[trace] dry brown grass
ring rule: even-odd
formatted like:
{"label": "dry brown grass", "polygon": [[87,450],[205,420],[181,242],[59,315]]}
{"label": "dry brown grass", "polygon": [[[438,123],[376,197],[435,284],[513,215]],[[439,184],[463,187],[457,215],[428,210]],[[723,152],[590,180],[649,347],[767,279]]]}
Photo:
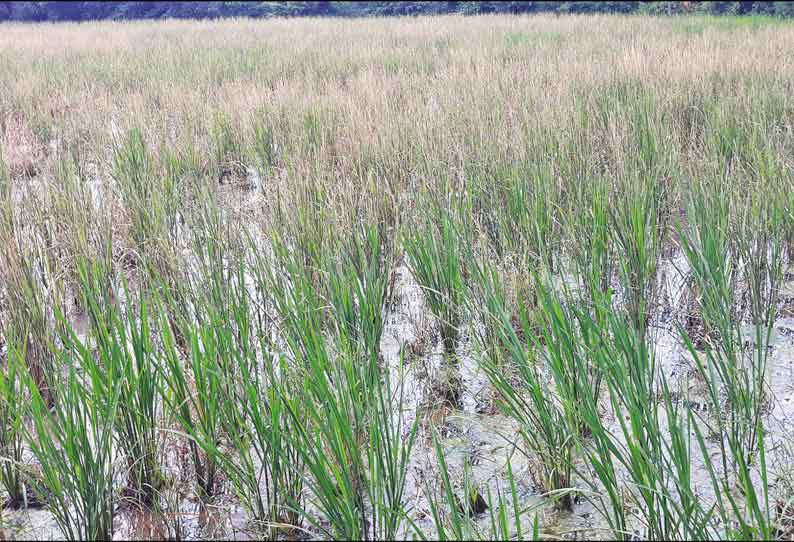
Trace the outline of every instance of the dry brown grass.
{"label": "dry brown grass", "polygon": [[[105,165],[113,135],[138,125],[154,149],[163,142],[177,146],[192,139],[202,153],[208,153],[210,127],[215,111],[225,112],[244,141],[250,141],[252,115],[262,109],[296,176],[315,170],[318,157],[341,179],[354,174],[356,162],[371,158],[390,168],[388,175],[432,174],[461,168],[466,161],[521,158],[527,145],[526,136],[540,126],[557,127],[570,117],[572,101],[580,92],[595,97],[601,89],[617,84],[639,84],[653,93],[663,110],[688,106],[686,101],[712,93],[717,84],[728,101],[751,101],[763,82],[763,92],[788,93],[794,67],[790,53],[794,30],[790,25],[728,32],[709,28],[697,35],[681,31],[675,19],[603,17],[446,17],[422,19],[308,20],[73,24],[30,26],[5,24],[0,39],[5,69],[0,74],[0,116],[8,160],[24,173],[34,166],[47,170],[42,149],[78,145],[86,158]],[[327,134],[317,150],[306,140],[305,117],[311,113],[318,115]],[[625,137],[616,126],[610,145]]]}

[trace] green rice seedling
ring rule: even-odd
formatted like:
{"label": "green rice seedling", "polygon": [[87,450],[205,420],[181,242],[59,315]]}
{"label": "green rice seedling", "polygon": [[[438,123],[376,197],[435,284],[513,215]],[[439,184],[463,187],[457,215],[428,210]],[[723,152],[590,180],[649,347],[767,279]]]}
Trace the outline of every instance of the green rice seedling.
{"label": "green rice seedling", "polygon": [[[453,486],[448,465],[436,433],[433,433],[433,443],[439,471],[441,490],[440,501],[434,491],[427,487],[425,489],[435,528],[435,538],[442,541],[451,540],[471,540],[476,538],[478,533],[477,525],[469,511],[470,504],[467,500],[474,490],[471,483],[471,475],[469,466],[465,464],[464,469],[462,489],[463,501],[458,497]],[[417,529],[419,537],[426,540],[426,534]]]}
{"label": "green rice seedling", "polygon": [[221,111],[216,111],[213,116],[210,131],[212,161],[209,168],[213,178],[222,181],[227,177],[245,175],[244,150],[243,143],[229,116]]}
{"label": "green rice seedling", "polygon": [[119,142],[114,150],[113,175],[127,208],[133,213],[132,220],[132,236],[138,250],[143,253],[149,240],[153,235],[151,231],[154,225],[150,220],[150,214],[149,204],[154,190],[153,181],[155,174],[153,160],[146,146],[142,133],[139,129],[133,129],[126,136],[123,141]]}
{"label": "green rice seedling", "polygon": [[[81,165],[77,161],[77,157],[72,156],[59,160],[57,181],[48,188],[48,216],[55,226],[52,244],[58,248],[56,258],[59,267],[66,273],[66,284],[79,291],[77,273],[77,259],[98,258],[109,260],[112,225],[108,219],[108,214],[94,204],[93,194],[85,178],[80,176]],[[84,309],[81,299],[74,299],[78,309]]]}
{"label": "green rice seedling", "polygon": [[[673,407],[668,390],[658,393],[655,385],[656,373],[654,356],[639,334],[630,318],[609,316],[611,336],[597,352],[597,364],[604,374],[612,409],[620,425],[621,444],[610,434],[597,414],[586,412],[593,442],[587,457],[608,495],[611,511],[605,513],[617,537],[629,537],[631,523],[625,515],[625,508],[637,502],[635,517],[643,528],[643,536],[652,539],[687,539],[707,532],[709,515],[700,510],[689,468],[691,461],[688,429],[680,425],[678,411]],[[630,502],[625,502],[618,485],[617,465],[627,470],[630,481],[629,488]],[[664,398],[668,427],[664,427],[658,408],[657,398],[660,394]],[[670,441],[664,436],[665,430],[671,430]]]}
{"label": "green rice seedling", "polygon": [[659,180],[649,177],[627,180],[619,191],[623,193],[623,197],[612,209],[611,231],[614,236],[615,249],[622,255],[618,259],[619,276],[623,286],[626,308],[641,338],[645,340],[650,314],[655,305],[656,293],[657,267],[661,249],[663,229],[664,188]]}
{"label": "green rice seedling", "polygon": [[25,393],[24,369],[18,366],[18,361],[26,358],[24,352],[20,353],[13,351],[19,347],[11,342],[6,342],[7,351],[5,367],[0,370],[0,453],[4,461],[0,465],[0,481],[8,496],[5,507],[16,508],[24,505],[27,497],[22,467],[23,453],[23,439],[25,407],[27,400]]}
{"label": "green rice seedling", "polygon": [[[733,286],[736,266],[729,260],[731,252],[728,199],[715,188],[699,187],[692,195],[688,215],[690,227],[680,233],[682,247],[689,263],[701,298],[702,315],[708,331],[711,335],[706,351],[702,356],[696,351],[691,337],[682,329],[681,334],[707,387],[712,409],[716,414],[716,433],[721,436],[723,474],[726,480],[735,464],[729,466],[729,450],[742,451],[741,462],[748,465],[752,463],[761,426],[766,384],[766,347],[758,359],[748,359],[744,352],[742,330],[734,308],[736,297]],[[771,323],[759,321],[754,325],[766,327]],[[723,408],[723,393],[727,402]],[[740,458],[733,457],[734,463]]]}
{"label": "green rice seedling", "polygon": [[334,321],[338,327],[336,331],[337,340],[341,348],[351,352],[362,347],[364,355],[375,359],[379,359],[381,335],[383,331],[387,301],[391,298],[392,275],[394,264],[393,254],[384,233],[376,226],[362,226],[351,234],[351,238],[340,247],[341,254],[339,259],[329,264],[331,268],[328,272],[328,286],[330,301],[334,311]]}
{"label": "green rice seedling", "polygon": [[[72,334],[69,342],[58,354],[58,360],[67,374],[53,379],[54,402],[51,409],[32,377],[27,379],[27,388],[31,398],[30,408],[31,426],[25,433],[25,440],[40,466],[40,473],[30,479],[35,490],[47,505],[64,537],[71,540],[111,540],[113,529],[113,435],[119,406],[118,379],[105,377],[90,349]],[[84,376],[78,375],[78,366],[84,370]]]}
{"label": "green rice seedling", "polygon": [[[720,338],[705,351],[704,360],[696,357],[698,369],[712,380],[706,382],[710,400],[718,406],[723,393],[727,398],[727,412],[718,414],[716,419],[721,438],[722,476],[718,475],[711,462],[707,465],[717,499],[717,510],[729,538],[767,538],[774,534],[774,519],[771,511],[766,460],[764,414],[767,397],[766,370],[782,271],[783,246],[778,203],[757,200],[752,196],[745,204],[733,242],[742,264],[741,275],[748,290],[749,308],[753,330],[752,344],[748,349],[740,324],[731,312],[715,316],[715,307],[730,311],[737,298],[736,293],[723,285],[730,283],[725,267],[720,266],[717,256],[721,251],[708,248],[713,245],[721,247],[730,242],[717,234],[712,237],[702,232],[691,233],[692,238],[685,241],[688,255],[700,267],[694,271],[703,275],[702,284],[712,290],[703,294],[704,319],[713,319]],[[698,227],[710,225],[704,204],[714,205],[715,193],[702,191],[694,196],[693,210],[700,213]],[[682,330],[682,336],[693,357],[697,355],[690,337]],[[703,435],[699,431],[697,435],[704,457],[708,453]],[[736,496],[734,486],[740,490],[741,497]],[[759,486],[755,472],[760,476],[761,482]],[[724,205],[719,211],[728,213]]]}
{"label": "green rice seedling", "polygon": [[531,218],[530,222],[531,228],[530,237],[533,247],[527,252],[530,256],[529,265],[540,266],[546,266],[549,270],[554,271],[554,258],[555,252],[554,239],[558,228],[554,218],[557,214],[555,207],[558,195],[553,176],[549,169],[538,168],[531,176],[531,191],[530,206]]}
{"label": "green rice seedling", "polygon": [[189,437],[189,444],[198,486],[203,497],[211,497],[215,492],[217,465],[213,458],[202,453],[198,441],[212,441],[216,447],[220,445],[222,415],[221,410],[223,401],[234,399],[223,395],[224,384],[214,351],[203,348],[201,328],[183,321],[178,324],[179,342],[165,311],[166,304],[159,307],[162,348],[159,364],[162,380],[160,391],[163,400],[184,434]]}
{"label": "green rice seedling", "polygon": [[[211,281],[216,284],[211,290],[224,293],[225,299],[201,305],[198,328],[203,350],[215,357],[223,382],[219,414],[224,436],[233,453],[219,441],[217,433],[193,432],[192,437],[205,454],[225,472],[255,523],[267,529],[271,537],[276,537],[279,532],[299,526],[303,484],[300,457],[288,435],[291,430],[290,419],[284,408],[283,397],[272,383],[278,381],[286,389],[289,370],[275,359],[268,335],[271,330],[255,327],[245,282],[245,266],[239,261],[229,274],[212,276]],[[255,334],[260,337],[261,345],[258,351]],[[259,355],[265,367],[260,368]]]}
{"label": "green rice seedling", "polygon": [[781,175],[779,189],[775,198],[781,203],[782,219],[782,231],[784,238],[786,261],[789,264],[794,263],[794,176],[790,175]]}
{"label": "green rice seedling", "polygon": [[[310,491],[305,520],[328,536],[373,539],[386,539],[397,536],[404,513],[402,501],[408,462],[418,426],[418,417],[409,425],[405,417],[402,384],[393,390],[389,372],[379,366],[381,362],[371,338],[366,338],[370,324],[355,323],[358,319],[381,313],[385,299],[382,295],[369,295],[366,291],[384,291],[371,276],[345,283],[340,277],[353,277],[354,270],[343,267],[359,264],[354,258],[330,269],[341,276],[329,278],[336,288],[349,288],[347,292],[337,290],[337,300],[355,300],[360,315],[351,319],[349,310],[335,310],[332,315],[334,329],[340,348],[332,355],[324,337],[322,312],[324,303],[313,286],[312,272],[301,265],[300,256],[287,250],[277,238],[274,244],[278,273],[269,279],[284,336],[298,381],[293,389],[278,388],[285,399],[285,409],[291,420],[293,448],[297,450],[305,470],[305,485]],[[361,336],[365,347],[351,349],[354,339]],[[362,262],[372,270],[383,264],[375,260]],[[369,236],[365,242],[374,242],[378,238]],[[365,259],[375,257],[370,252]],[[317,509],[319,514],[307,512]]]}
{"label": "green rice seedling", "polygon": [[[756,358],[766,358],[777,308],[781,283],[783,278],[784,248],[783,229],[784,211],[779,201],[775,198],[751,194],[744,205],[734,239],[737,254],[742,264],[742,280],[747,290],[749,314],[755,333]],[[761,364],[766,367],[766,360],[762,359]]]}
{"label": "green rice seedling", "polygon": [[[604,310],[597,302],[589,311],[578,305],[569,292],[565,294],[569,300],[562,304],[549,286],[539,287],[539,308],[542,312],[545,325],[535,339],[537,349],[549,369],[555,384],[554,390],[559,398],[570,431],[574,434],[587,435],[588,429],[583,420],[586,411],[591,414],[598,411],[602,377],[601,369],[592,362],[590,350],[602,341],[604,332],[601,328],[593,324],[593,317],[598,321],[604,319]],[[591,292],[591,299],[598,294]]]}
{"label": "green rice seedling", "polygon": [[[329,226],[332,221],[332,217],[325,202],[329,196],[326,185],[319,182],[300,183],[289,196],[295,200],[291,203],[287,201],[287,196],[278,195],[278,204],[275,210],[274,223],[274,230],[278,232],[278,239],[274,240],[278,244],[282,245],[295,252],[298,257],[296,261],[308,271],[317,288],[323,288],[319,275],[333,240]],[[321,295],[327,295],[324,290]]]}
{"label": "green rice seedling", "polygon": [[406,514],[403,497],[407,482],[408,467],[419,426],[419,417],[414,415],[413,423],[408,421],[405,411],[405,390],[400,370],[397,377],[401,381],[395,386],[387,370],[375,385],[371,397],[373,417],[369,431],[368,453],[367,457],[369,488],[369,498],[372,508],[373,532],[377,538],[390,539],[400,536],[402,523]]}
{"label": "green rice seedling", "polygon": [[[610,526],[613,536],[623,539],[630,538],[637,524],[643,529],[642,536],[651,539],[689,539],[709,534],[710,512],[700,505],[693,486],[690,430],[683,422],[663,379],[658,388],[654,354],[636,328],[632,317],[613,307],[610,292],[600,292],[594,297],[595,307],[589,307],[573,299],[569,293],[555,293],[550,289],[544,289],[542,295],[544,312],[566,314],[567,318],[549,317],[545,356],[556,379],[563,402],[576,402],[577,422],[583,426],[576,447],[586,460],[584,468],[576,467],[582,481],[591,488],[587,496]],[[587,401],[570,394],[564,382],[567,374],[559,365],[577,366],[566,361],[571,345],[587,360],[580,371],[601,374],[609,397],[609,405],[619,424],[617,434],[607,427],[596,396]],[[658,398],[663,400],[663,416],[659,415]],[[624,475],[629,482],[627,488],[622,488]]]}
{"label": "green rice seedling", "polygon": [[179,285],[169,284],[155,274],[158,325],[162,344],[158,361],[158,366],[161,377],[160,393],[166,406],[183,433],[189,437],[188,443],[200,492],[207,499],[215,494],[218,464],[212,454],[207,454],[205,450],[220,447],[223,435],[224,403],[235,400],[230,388],[232,382],[228,375],[233,369],[229,364],[231,360],[223,357],[223,345],[219,344],[211,326],[219,318],[213,317],[212,310],[216,307],[223,316],[228,303],[224,289],[230,282],[230,268],[226,264],[229,237],[218,210],[210,195],[206,194],[201,201],[201,209],[196,212],[195,223],[190,225],[193,232],[191,270]]}
{"label": "green rice seedling", "polygon": [[202,192],[199,208],[194,211],[190,225],[192,235],[190,268],[181,284],[169,285],[154,274],[158,292],[158,317],[162,346],[158,363],[161,376],[160,394],[188,442],[201,495],[208,498],[215,495],[220,453],[229,434],[248,435],[247,422],[237,411],[240,392],[238,377],[241,360],[254,356],[247,313],[248,305],[239,258],[237,231],[225,218],[212,193]]}
{"label": "green rice seedling", "polygon": [[336,122],[335,113],[331,108],[323,107],[319,105],[311,105],[304,113],[301,119],[302,126],[299,129],[299,142],[301,150],[315,156],[319,154],[321,149],[332,142],[334,138],[333,130]]}
{"label": "green rice seedling", "polygon": [[277,162],[277,148],[275,140],[273,128],[264,112],[257,114],[254,120],[254,139],[252,148],[252,152],[260,175],[264,179],[268,178]]}
{"label": "green rice seedling", "polygon": [[[305,519],[316,528],[324,530],[320,517],[330,522],[330,531],[324,534],[335,537],[386,538],[389,531],[397,525],[403,503],[390,501],[402,493],[409,452],[413,437],[409,438],[408,445],[399,438],[377,433],[383,429],[376,421],[383,419],[377,411],[373,415],[371,407],[381,408],[360,389],[370,367],[359,367],[357,362],[343,355],[336,358],[331,366],[326,368],[313,364],[309,367],[303,385],[307,396],[292,398],[286,406],[294,422],[302,461],[308,472],[305,484],[311,491],[310,501],[321,511],[319,518],[311,515]],[[377,452],[384,452],[387,458],[396,459],[393,470],[380,469],[386,466]],[[368,439],[373,439],[379,447],[368,458]],[[365,417],[368,413],[377,420],[366,425]],[[385,400],[381,403],[389,409],[397,408]],[[305,415],[308,423],[304,426],[297,422]],[[397,475],[398,479],[388,479],[392,475]]]}
{"label": "green rice seedling", "polygon": [[177,237],[180,201],[182,196],[179,189],[178,170],[172,156],[164,150],[162,157],[165,161],[165,175],[159,171],[155,156],[150,152],[140,130],[135,128],[128,132],[124,138],[114,146],[113,170],[112,174],[122,202],[131,219],[130,233],[133,243],[132,261],[156,267],[163,276],[171,270],[171,261],[175,258],[174,247]]}
{"label": "green rice seedling", "polygon": [[[507,415],[519,423],[519,431],[524,443],[522,450],[532,462],[531,471],[536,484],[556,499],[560,507],[569,509],[572,505],[572,496],[562,490],[570,489],[575,435],[568,422],[568,414],[573,415],[547,382],[537,361],[539,354],[537,340],[520,338],[504,305],[504,297],[500,294],[499,275],[486,263],[473,264],[473,277],[481,291],[482,299],[478,300],[485,308],[483,325],[491,328],[493,347],[498,347],[500,354],[480,357],[480,363],[497,395],[499,408]],[[524,311],[521,323],[524,337],[534,337],[533,323],[528,311]],[[588,383],[588,394],[594,392]],[[515,381],[520,382],[520,387],[516,386]]]}
{"label": "green rice seedling", "polygon": [[[130,498],[145,505],[152,505],[164,482],[159,465],[159,456],[162,443],[160,424],[162,408],[159,390],[161,386],[153,334],[146,301],[141,298],[137,312],[130,303],[124,311],[114,306],[106,297],[106,291],[95,287],[105,281],[101,277],[107,272],[95,263],[77,262],[87,308],[92,324],[92,337],[96,344],[99,362],[109,383],[105,389],[117,394],[121,408],[115,425],[117,441],[126,461],[127,488]],[[124,282],[125,299],[131,298]],[[114,387],[109,384],[114,381],[118,381]]]}
{"label": "green rice seedling", "polygon": [[179,233],[184,222],[183,209],[186,205],[181,201],[189,198],[189,191],[182,185],[191,180],[195,182],[197,177],[196,166],[191,164],[190,153],[196,152],[191,148],[174,150],[163,146],[160,150],[160,162],[163,168],[158,188],[159,193],[153,211],[156,215],[155,220],[161,224],[164,237],[172,246],[176,246],[180,239]]}
{"label": "green rice seedling", "polygon": [[[524,540],[524,528],[522,524],[522,517],[533,510],[529,508],[521,510],[516,482],[511,463],[511,459],[508,457],[506,477],[509,489],[510,506],[500,486],[497,489],[497,493],[495,501],[489,488],[487,492],[487,497],[491,538],[504,540],[514,538],[518,540]],[[534,513],[532,540],[539,540],[538,519],[537,513]],[[508,517],[512,513],[512,518]]]}
{"label": "green rice seedling", "polygon": [[723,173],[734,170],[743,161],[745,152],[755,147],[750,142],[754,131],[752,127],[747,127],[740,118],[730,113],[729,109],[713,100],[706,112],[706,127],[704,144],[708,153],[716,158],[719,170]]}
{"label": "green rice seedling", "polygon": [[[288,368],[281,364],[266,371],[268,376],[261,375],[245,362],[240,364],[241,389],[237,405],[242,419],[226,426],[230,428],[237,426],[237,431],[228,431],[230,443],[237,454],[235,459],[211,446],[212,453],[217,453],[216,459],[232,481],[239,496],[250,512],[252,519],[269,529],[269,536],[274,537],[281,532],[288,532],[300,526],[304,512],[302,492],[304,484],[301,456],[289,434],[294,431],[291,419],[286,410],[283,397],[278,390],[289,386],[281,372],[288,373]],[[281,379],[279,385],[269,385],[277,378]],[[239,427],[244,427],[249,431],[239,431]],[[276,363],[270,359],[266,363]]]}
{"label": "green rice seedling", "polygon": [[[653,177],[660,179],[667,176],[671,159],[671,151],[669,139],[659,128],[661,122],[657,119],[659,108],[657,103],[658,99],[650,92],[644,89],[638,89],[633,93],[638,95],[626,97],[630,102],[628,114],[631,115],[631,125],[633,133],[629,140],[630,145],[635,148],[630,151],[634,158],[635,164],[631,164],[630,168],[642,175]],[[664,212],[664,206],[658,206],[657,212]]]}
{"label": "green rice seedling", "polygon": [[[23,406],[26,400],[24,396],[24,384],[21,373],[23,369],[17,366],[16,359],[27,359],[26,353],[16,353],[15,349],[24,348],[27,344],[27,335],[21,330],[15,331],[12,326],[20,326],[23,322],[7,317],[8,307],[0,312],[0,349],[4,345],[7,350],[4,367],[0,368],[0,453],[6,460],[0,466],[0,481],[8,494],[7,507],[16,507],[23,504],[25,496],[20,470],[22,455]],[[11,198],[11,182],[0,151],[0,238],[5,244],[11,240],[6,237],[13,233],[14,225],[13,208]],[[13,271],[3,269],[13,261],[7,253],[0,267],[0,277],[7,281],[6,274]],[[3,294],[8,295],[9,281],[3,289]],[[17,335],[21,341],[17,341]]]}
{"label": "green rice seedling", "polygon": [[[55,364],[49,347],[54,338],[53,325],[49,304],[59,305],[63,284],[54,275],[51,263],[38,235],[39,231],[32,226],[20,224],[12,202],[10,181],[0,159],[0,242],[3,248],[0,252],[0,271],[2,275],[2,292],[4,296],[1,315],[3,319],[3,333],[8,342],[16,344],[25,354],[27,371],[37,384],[45,400],[51,402],[50,380]],[[28,208],[19,209],[19,215],[27,214]],[[41,287],[45,284],[51,286],[47,292]]]}
{"label": "green rice seedling", "polygon": [[[710,458],[710,453],[702,431],[693,423],[692,425],[702,454],[705,460],[707,472],[716,497],[713,514],[721,520],[722,532],[719,538],[737,540],[760,539],[773,539],[775,531],[775,523],[770,504],[769,486],[763,424],[756,431],[758,442],[754,445],[758,456],[757,478],[753,474],[753,467],[744,461],[746,450],[729,443],[731,456],[734,460],[737,481],[734,487],[718,472]],[[740,495],[735,492],[738,486]]]}
{"label": "green rice seedling", "polygon": [[[473,279],[469,285],[467,293],[467,302],[473,314],[483,324],[474,327],[479,356],[488,357],[490,365],[503,367],[504,371],[509,371],[502,346],[502,336],[498,327],[491,324],[492,314],[497,313],[504,307],[508,307],[508,292],[503,283],[502,276],[495,267],[484,265],[479,265],[479,259],[477,264],[471,265],[473,272]],[[527,314],[525,303],[517,303],[518,320],[519,326],[513,325],[516,333],[521,333],[520,323]],[[468,258],[474,258],[473,252],[469,251]]]}
{"label": "green rice seedling", "polygon": [[500,257],[515,255],[522,265],[534,268],[542,264],[553,267],[554,243],[557,227],[554,219],[557,200],[557,190],[551,169],[545,164],[511,169],[506,172],[504,180],[494,195],[494,185],[490,178],[483,180],[483,186],[475,188],[487,199],[479,213],[490,219],[484,222],[485,230],[493,244],[493,248]]}
{"label": "green rice seedling", "polygon": [[178,198],[167,203],[175,206],[180,204],[178,197],[186,197],[181,189],[180,184],[185,181],[195,181],[205,175],[206,166],[203,162],[203,158],[190,131],[190,122],[187,131],[189,135],[183,136],[177,146],[162,146],[160,150],[160,161],[168,178],[163,179],[166,196]]}
{"label": "green rice seedling", "polygon": [[403,246],[408,257],[408,265],[422,288],[430,308],[440,325],[441,336],[445,352],[449,356],[454,356],[459,331],[461,311],[463,307],[464,295],[463,269],[461,239],[453,219],[447,212],[439,210],[440,215],[436,224],[427,221],[425,226],[408,233],[403,240]]}
{"label": "green rice seedling", "polygon": [[611,286],[612,279],[616,272],[616,250],[610,213],[610,192],[608,184],[604,180],[595,179],[590,182],[577,185],[575,197],[577,211],[564,214],[568,221],[566,225],[570,239],[570,254],[576,274],[581,278],[583,285],[591,294],[593,305],[599,292],[606,292]]}

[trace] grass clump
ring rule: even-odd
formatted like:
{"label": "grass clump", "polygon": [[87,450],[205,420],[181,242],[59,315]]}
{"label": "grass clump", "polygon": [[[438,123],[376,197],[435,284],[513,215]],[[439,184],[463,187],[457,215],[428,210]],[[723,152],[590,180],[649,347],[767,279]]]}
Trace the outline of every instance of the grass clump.
{"label": "grass clump", "polygon": [[[27,390],[30,395],[30,413],[32,425],[25,433],[25,440],[40,466],[40,472],[30,478],[40,500],[46,503],[64,537],[71,540],[111,540],[113,531],[113,484],[114,464],[113,439],[119,404],[118,380],[105,377],[89,348],[72,335],[64,350],[58,352],[57,358],[66,374],[53,379],[53,403],[51,407],[32,378],[27,378]],[[83,375],[78,374],[78,368],[82,369]]]}
{"label": "grass clump", "polygon": [[422,288],[430,308],[439,323],[441,337],[445,353],[449,356],[454,356],[459,333],[461,312],[464,298],[463,268],[461,238],[452,217],[442,211],[437,222],[426,222],[425,226],[410,233],[402,241],[408,260],[408,265]]}
{"label": "grass clump", "polygon": [[[479,361],[497,395],[500,410],[519,423],[519,433],[524,444],[521,449],[531,461],[531,472],[535,484],[544,491],[558,497],[560,507],[570,509],[573,503],[570,492],[575,439],[578,423],[572,431],[567,419],[574,414],[555,392],[542,371],[540,341],[536,339],[532,321],[528,318],[529,312],[524,311],[521,321],[521,336],[516,332],[510,314],[506,309],[498,275],[486,264],[480,264],[474,276],[482,297],[484,324],[490,327],[490,342],[485,346],[498,349]],[[592,393],[592,384],[588,383],[588,394]],[[579,376],[587,379],[586,373]]]}
{"label": "grass clump", "polygon": [[25,358],[24,353],[15,352],[16,346],[12,343],[6,345],[5,367],[0,372],[0,452],[3,458],[3,462],[0,466],[0,482],[7,493],[7,500],[3,506],[10,508],[18,508],[24,506],[28,500],[23,470],[24,428],[25,405],[27,401],[25,386],[25,369],[19,366],[19,360]]}

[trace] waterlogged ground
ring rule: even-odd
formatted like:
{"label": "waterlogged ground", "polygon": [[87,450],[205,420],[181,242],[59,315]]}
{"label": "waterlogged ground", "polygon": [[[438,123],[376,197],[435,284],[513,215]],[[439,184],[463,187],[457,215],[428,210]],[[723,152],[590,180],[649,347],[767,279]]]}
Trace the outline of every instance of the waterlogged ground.
{"label": "waterlogged ground", "polygon": [[[410,463],[405,499],[415,524],[430,536],[434,529],[425,488],[438,488],[439,475],[432,437],[434,430],[438,436],[454,481],[460,489],[466,471],[481,496],[503,494],[510,503],[510,488],[505,478],[509,461],[515,476],[520,508],[531,511],[523,516],[523,533],[531,533],[535,517],[545,535],[570,539],[601,538],[610,534],[604,521],[583,494],[575,499],[573,510],[565,513],[554,507],[533,484],[529,471],[530,459],[522,453],[516,423],[498,412],[486,375],[479,369],[472,337],[476,321],[464,325],[457,351],[461,408],[451,408],[444,396],[451,368],[445,364],[442,344],[421,290],[404,261],[394,270],[394,301],[387,318],[381,345],[384,360],[395,380],[403,383],[405,413],[409,424],[419,415],[419,435]],[[175,538],[249,540],[259,536],[226,482],[223,494],[207,504],[197,499],[191,487],[193,474],[185,441],[167,437],[163,455],[165,473],[172,481],[158,513],[144,511],[122,501],[116,507],[114,538],[119,540]],[[794,268],[787,271],[772,340],[767,382],[771,391],[766,421],[770,493],[782,492],[788,473],[794,422]],[[679,251],[662,260],[658,276],[663,300],[651,324],[657,364],[672,386],[681,405],[707,417],[709,404],[689,353],[680,340],[676,326],[687,310],[687,263]],[[33,506],[23,510],[3,510],[0,537],[22,540],[62,538],[49,511]],[[226,204],[242,217],[255,208],[261,193],[256,175],[250,175],[249,191],[229,190]],[[702,488],[701,499],[713,499],[710,481],[693,438],[692,463],[696,488]],[[72,320],[77,333],[88,333],[88,321],[75,312]],[[616,436],[620,427],[612,412],[605,408],[604,414]],[[93,205],[101,205],[101,187],[92,185]],[[483,513],[478,520],[487,531],[488,513]],[[584,490],[587,485],[575,477],[574,485]],[[404,536],[414,536],[406,522]],[[718,452],[716,441],[710,441],[715,457]],[[38,184],[27,185],[27,190],[37,191]],[[310,530],[297,535],[311,537]],[[749,325],[746,336],[753,337]]]}
{"label": "waterlogged ground", "polygon": [[[506,464],[509,459],[517,479],[517,490],[522,509],[530,507],[537,513],[539,523],[547,534],[573,539],[604,536],[606,527],[586,498],[577,499],[571,512],[560,512],[540,497],[527,472],[528,460],[513,444],[517,438],[515,423],[495,411],[486,378],[478,369],[471,343],[464,338],[458,352],[463,385],[461,410],[453,410],[439,403],[435,387],[443,358],[440,343],[433,332],[432,320],[424,304],[421,291],[404,264],[396,269],[397,303],[389,317],[382,342],[384,357],[396,374],[402,374],[406,395],[405,410],[422,416],[420,436],[413,454],[405,500],[410,504],[417,525],[427,532],[433,532],[430,511],[422,490],[438,483],[435,455],[430,438],[431,425],[437,428],[454,480],[463,480],[464,463],[469,465],[473,484],[484,495],[510,492],[505,480]],[[177,481],[163,514],[154,514],[121,504],[117,509],[114,539],[180,537],[184,539],[218,538],[240,540],[255,539],[257,535],[230,491],[210,504],[202,503],[191,496],[188,457],[181,441],[173,439],[166,450],[166,473]],[[784,446],[794,432],[794,318],[784,315],[775,325],[769,380],[772,397],[767,418],[769,461],[771,470],[770,491],[774,494],[779,469],[787,468],[775,459],[777,452],[787,452]],[[690,393],[687,406],[702,414],[707,402],[698,392],[699,386],[688,354],[677,338],[674,323],[674,312],[682,309],[674,304],[658,318],[656,333],[656,355],[667,377],[678,378],[682,391],[688,384]],[[32,540],[61,538],[56,525],[47,510],[32,508],[22,511],[4,510],[2,535],[7,538]],[[699,454],[693,453],[696,487],[711,488]],[[684,284],[682,279],[670,275],[671,264],[663,269],[673,286],[672,302],[683,293],[675,291],[675,284]],[[531,532],[534,513],[525,516],[525,532]],[[786,291],[794,296],[794,281],[788,281]]]}

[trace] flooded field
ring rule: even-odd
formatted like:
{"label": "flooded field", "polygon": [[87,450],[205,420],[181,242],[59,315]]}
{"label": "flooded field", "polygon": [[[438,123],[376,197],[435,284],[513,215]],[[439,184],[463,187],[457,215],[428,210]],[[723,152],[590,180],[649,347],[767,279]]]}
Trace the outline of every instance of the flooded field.
{"label": "flooded field", "polygon": [[794,81],[794,25],[772,19],[749,26],[698,21],[699,33],[664,17],[502,16],[356,20],[305,20],[0,25],[0,210],[0,534],[7,539],[668,539],[791,539],[794,534]]}

